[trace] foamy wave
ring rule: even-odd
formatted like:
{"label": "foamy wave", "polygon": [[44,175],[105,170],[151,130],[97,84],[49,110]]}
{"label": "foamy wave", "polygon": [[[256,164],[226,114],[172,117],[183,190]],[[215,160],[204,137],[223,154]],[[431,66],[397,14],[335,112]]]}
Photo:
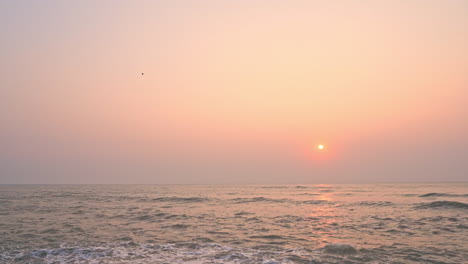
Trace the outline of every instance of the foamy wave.
{"label": "foamy wave", "polygon": [[[420,248],[402,247],[394,245],[367,249],[358,249],[348,244],[334,243],[328,244],[323,247],[314,249],[302,248],[285,248],[275,245],[261,245],[250,247],[236,247],[226,246],[214,243],[196,242],[191,242],[172,244],[139,244],[132,242],[110,243],[97,246],[63,246],[59,248],[47,249],[38,249],[30,251],[6,251],[0,252],[0,263],[10,264],[17,263],[138,263],[146,264],[153,263],[189,263],[193,264],[212,263],[245,264],[284,264],[327,263],[331,264],[346,263],[350,264],[367,263],[408,263],[409,260],[417,262],[432,263],[446,263],[439,261],[440,253],[436,248]],[[462,263],[462,258],[454,257],[454,263]],[[452,251],[445,251],[444,254],[454,255]]]}
{"label": "foamy wave", "polygon": [[52,249],[40,249],[27,252],[8,252],[0,253],[0,262],[5,263],[126,263],[227,263],[245,264],[260,263],[266,264],[281,263],[289,264],[300,263],[361,263],[371,257],[361,255],[353,246],[344,244],[333,244],[313,250],[300,248],[290,249],[269,245],[246,248],[240,248],[225,246],[213,243],[195,243],[197,242],[174,244],[137,244],[133,242],[87,247],[74,247],[68,246]]}

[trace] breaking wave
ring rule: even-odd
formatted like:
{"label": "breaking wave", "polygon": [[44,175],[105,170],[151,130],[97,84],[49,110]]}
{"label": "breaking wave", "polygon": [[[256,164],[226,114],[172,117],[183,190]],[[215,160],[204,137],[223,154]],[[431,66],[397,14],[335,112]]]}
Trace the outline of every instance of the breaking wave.
{"label": "breaking wave", "polygon": [[[450,251],[437,252],[432,248],[419,248],[401,247],[396,245],[390,246],[383,246],[369,249],[357,248],[349,244],[331,243],[315,249],[301,248],[285,248],[275,245],[262,245],[250,247],[236,247],[207,242],[192,242],[169,244],[163,244],[145,243],[139,244],[132,241],[126,242],[101,244],[101,245],[84,247],[68,245],[57,248],[26,251],[4,252],[0,254],[0,262],[8,264],[19,263],[140,263],[144,264],[155,263],[210,263],[255,264],[259,263],[266,264],[284,264],[325,263],[333,264],[346,263],[350,264],[367,263],[403,263],[423,261],[425,263],[447,263],[438,260],[440,256],[446,254],[454,254]],[[282,237],[264,237],[268,239],[277,239]]]}

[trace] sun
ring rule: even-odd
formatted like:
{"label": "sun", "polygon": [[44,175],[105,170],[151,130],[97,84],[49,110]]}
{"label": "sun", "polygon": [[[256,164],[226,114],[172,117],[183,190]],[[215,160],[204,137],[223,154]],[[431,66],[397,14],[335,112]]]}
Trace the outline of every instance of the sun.
{"label": "sun", "polygon": [[322,150],[326,147],[322,144],[319,144],[317,147],[317,149]]}

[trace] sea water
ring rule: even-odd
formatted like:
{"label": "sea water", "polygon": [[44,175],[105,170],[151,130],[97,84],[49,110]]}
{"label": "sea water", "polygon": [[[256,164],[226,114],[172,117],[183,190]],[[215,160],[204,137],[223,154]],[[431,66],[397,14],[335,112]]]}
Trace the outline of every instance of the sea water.
{"label": "sea water", "polygon": [[267,185],[0,185],[0,263],[270,263],[468,263],[468,183],[451,183],[445,184]]}

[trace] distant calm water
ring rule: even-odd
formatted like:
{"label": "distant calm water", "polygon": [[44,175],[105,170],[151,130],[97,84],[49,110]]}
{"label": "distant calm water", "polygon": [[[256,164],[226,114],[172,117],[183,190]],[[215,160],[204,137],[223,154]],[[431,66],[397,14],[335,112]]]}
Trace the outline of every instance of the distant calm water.
{"label": "distant calm water", "polygon": [[270,263],[468,263],[468,183],[450,184],[388,184],[366,185],[0,185],[0,263]]}

